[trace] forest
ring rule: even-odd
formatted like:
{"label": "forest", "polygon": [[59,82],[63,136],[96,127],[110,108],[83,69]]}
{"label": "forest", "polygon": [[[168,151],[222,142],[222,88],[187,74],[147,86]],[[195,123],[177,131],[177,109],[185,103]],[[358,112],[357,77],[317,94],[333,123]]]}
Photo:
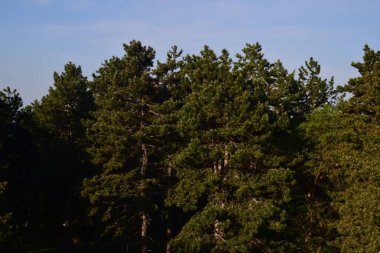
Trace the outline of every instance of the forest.
{"label": "forest", "polygon": [[105,60],[91,78],[84,76],[81,67],[70,62],[65,65],[63,73],[54,73],[54,82],[45,97],[25,106],[18,92],[9,87],[0,91],[0,252],[52,253],[57,252],[142,252],[219,252],[338,252],[377,253],[380,249],[380,53],[365,45],[361,62],[352,63],[358,74],[343,85],[334,84],[334,79],[321,78],[321,65],[311,57],[298,70],[287,70],[280,60],[271,62],[266,58],[259,43],[246,44],[239,54],[231,56],[227,50],[217,53],[206,45],[198,54],[189,55],[173,45],[163,62],[156,60],[154,49],[135,40],[123,45],[124,55]]}

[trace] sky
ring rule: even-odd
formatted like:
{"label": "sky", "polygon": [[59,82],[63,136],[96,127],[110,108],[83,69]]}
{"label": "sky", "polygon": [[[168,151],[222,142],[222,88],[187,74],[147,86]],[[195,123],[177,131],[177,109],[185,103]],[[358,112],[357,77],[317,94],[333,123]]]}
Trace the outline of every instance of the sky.
{"label": "sky", "polygon": [[135,39],[156,49],[156,59],[164,61],[166,53],[173,44],[184,50],[185,54],[197,54],[206,44],[218,53],[224,48],[234,55],[242,50],[246,43],[260,42],[265,55],[271,62],[280,59],[290,71],[296,70],[312,57],[322,65],[322,77],[328,78],[334,75],[336,85],[343,85],[350,78],[358,75],[356,69],[351,67],[351,62],[361,60],[363,48],[365,44],[376,50],[380,50],[380,1],[375,0],[144,0],[1,0],[0,7],[0,89],[8,86],[18,90],[26,105],[47,94],[49,87],[53,85],[53,72],[62,73],[65,63],[72,62],[81,66],[84,73],[91,80],[92,75],[107,58],[124,55],[122,44]]}

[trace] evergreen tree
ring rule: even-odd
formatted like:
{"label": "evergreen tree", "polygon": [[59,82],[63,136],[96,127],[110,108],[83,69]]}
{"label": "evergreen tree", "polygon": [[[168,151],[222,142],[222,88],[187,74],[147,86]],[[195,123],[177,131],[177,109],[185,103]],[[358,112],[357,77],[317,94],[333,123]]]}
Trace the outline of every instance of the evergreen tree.
{"label": "evergreen tree", "polygon": [[179,113],[178,128],[188,143],[186,147],[179,151],[175,158],[175,171],[178,182],[172,193],[169,203],[195,213],[182,229],[173,242],[177,252],[229,252],[233,251],[242,252],[287,248],[285,232],[287,220],[286,210],[291,199],[292,172],[284,166],[283,158],[277,146],[273,141],[275,132],[280,131],[287,125],[288,119],[274,112],[270,105],[268,95],[273,79],[271,72],[272,65],[263,56],[260,45],[252,44],[243,49],[244,55],[237,55],[238,61],[233,65],[225,49],[219,58],[206,46],[199,56],[185,57],[185,75],[191,84],[191,92]]}
{"label": "evergreen tree", "polygon": [[0,233],[0,250],[4,252],[6,252],[10,249],[8,249],[9,245],[9,241],[11,237],[12,233],[12,228],[10,223],[12,214],[10,213],[4,213],[3,210],[3,196],[2,196],[6,187],[6,182],[0,182]]}
{"label": "evergreen tree", "polygon": [[[1,197],[0,215],[6,214],[1,219],[1,236],[4,241],[2,250],[13,250],[8,247],[13,245],[17,238],[18,238],[33,227],[36,217],[35,213],[38,208],[35,187],[35,153],[33,149],[29,132],[25,124],[30,117],[30,112],[22,107],[22,100],[18,92],[8,87],[0,92],[0,179]],[[9,237],[11,231],[13,236]]]}
{"label": "evergreen tree", "polygon": [[89,85],[86,77],[83,76],[81,68],[70,62],[64,66],[64,72],[59,75],[56,71],[54,74],[54,86],[49,88],[49,93],[42,98],[41,102],[35,105],[36,115],[39,124],[44,128],[55,138],[65,143],[73,144],[71,148],[83,149],[85,144],[85,139],[84,138],[86,130],[84,124],[84,120],[88,119],[90,112],[94,107],[92,94],[89,89]]}
{"label": "evergreen tree", "polygon": [[[316,111],[328,112],[328,105],[332,105],[335,101],[336,97],[336,92],[333,87],[333,78],[329,80],[320,78],[321,68],[317,61],[310,57],[309,61],[305,62],[305,66],[300,68],[298,72],[298,80],[290,88],[291,93],[284,97],[289,97],[291,102],[291,108],[289,113],[291,126],[287,133],[282,134],[285,138],[283,143],[287,158],[290,162],[290,166],[295,173],[297,183],[293,188],[295,195],[295,199],[292,205],[292,225],[291,227],[294,238],[296,238],[298,250],[303,251],[314,251],[325,244],[331,237],[333,233],[326,225],[324,214],[329,212],[330,199],[320,187],[320,181],[323,177],[319,170],[309,164],[309,151],[313,149],[314,145],[308,142],[308,138],[304,136],[305,123],[308,119],[309,115],[314,112],[317,118],[323,121],[327,115],[322,116]],[[293,75],[290,75],[292,81],[288,83],[294,83]],[[284,100],[280,97],[279,101]]]}
{"label": "evergreen tree", "polygon": [[5,251],[9,250],[9,242],[12,229],[10,222],[12,214],[11,211],[4,201],[4,191],[6,190],[7,182],[6,180],[9,180],[9,171],[13,158],[13,154],[9,150],[9,149],[14,137],[14,131],[17,127],[19,111],[22,105],[21,99],[18,93],[14,89],[13,91],[8,87],[0,92],[0,162],[0,246],[0,250]]}
{"label": "evergreen tree", "polygon": [[42,163],[40,169],[40,176],[39,180],[42,188],[42,193],[45,203],[42,209],[42,216],[46,216],[45,221],[52,232],[57,233],[57,228],[61,227],[65,232],[66,240],[65,244],[69,246],[72,236],[82,236],[79,229],[83,226],[84,209],[85,207],[80,199],[80,194],[83,178],[89,175],[90,164],[85,151],[86,145],[86,129],[84,125],[84,121],[90,118],[90,113],[94,106],[92,94],[89,89],[88,83],[86,79],[82,74],[81,67],[70,62],[64,66],[64,72],[60,74],[54,72],[54,86],[49,88],[49,93],[43,97],[40,103],[36,102],[33,106],[35,116],[33,116],[38,127],[35,134],[38,141],[40,156]]}
{"label": "evergreen tree", "polygon": [[304,215],[299,217],[300,223],[299,229],[304,240],[305,248],[310,251],[331,252],[339,252],[339,247],[335,247],[331,242],[336,238],[337,234],[336,223],[337,211],[331,206],[333,199],[332,195],[342,187],[342,173],[335,167],[336,163],[334,159],[340,155],[336,152],[351,152],[347,149],[333,148],[339,141],[338,135],[342,128],[341,122],[339,118],[339,114],[335,108],[330,106],[326,106],[313,111],[308,116],[308,120],[301,125],[300,129],[304,131],[305,143],[302,155],[302,170],[299,176],[304,195],[303,202],[306,204],[300,208],[306,209]]}
{"label": "evergreen tree", "polygon": [[[188,83],[192,93],[188,96],[184,105],[179,112],[178,130],[188,143],[175,157],[175,166],[176,174],[179,180],[176,188],[172,192],[177,196],[168,198],[167,202],[180,206],[186,211],[189,209],[188,205],[194,205],[190,209],[196,208],[198,200],[207,192],[203,192],[207,184],[212,182],[215,177],[225,173],[221,171],[223,162],[219,156],[219,152],[225,149],[218,128],[224,123],[221,118],[223,115],[224,101],[228,100],[228,96],[224,97],[226,88],[224,83],[228,77],[231,63],[227,51],[224,51],[222,56],[218,59],[212,50],[207,47],[205,47],[200,56],[187,56],[185,60],[184,72]],[[178,236],[174,244],[178,249],[178,244],[187,244],[194,239],[194,234],[188,230],[192,230],[191,223],[195,221],[190,221]],[[215,244],[220,239],[217,234],[222,231],[217,231],[219,228],[214,228],[215,235],[208,238],[203,234],[196,235],[199,239],[199,243],[206,245],[216,239]],[[218,227],[219,222],[216,216],[201,220],[196,218],[202,224],[212,229],[215,224]],[[212,198],[208,204],[214,210],[219,207]],[[214,187],[209,189],[212,193],[219,194],[218,189]],[[204,152],[204,157],[198,157],[199,152]],[[199,245],[194,244],[189,247],[198,247]],[[208,213],[205,209],[199,213]],[[204,251],[208,246],[202,246]],[[216,150],[214,154],[211,154],[212,150]],[[191,165],[191,161],[197,161]],[[191,190],[191,195],[187,192]],[[214,130],[214,134],[210,133]]]}
{"label": "evergreen tree", "polygon": [[305,114],[330,102],[334,101],[335,97],[335,92],[333,87],[334,81],[333,77],[329,81],[320,77],[321,70],[321,66],[311,57],[309,61],[305,62],[305,66],[299,67],[299,77],[298,79],[302,84],[305,94],[304,100]]}
{"label": "evergreen tree", "polygon": [[379,107],[380,101],[379,88],[380,84],[379,75],[379,67],[380,51],[374,51],[367,45],[365,45],[364,50],[363,62],[352,63],[352,66],[357,69],[361,76],[349,80],[348,84],[342,87],[338,87],[338,90],[342,93],[348,93],[352,96],[346,101],[342,102],[340,107],[345,113],[361,115],[368,120],[379,123],[379,113],[380,109]]}
{"label": "evergreen tree", "polygon": [[67,63],[62,74],[54,73],[54,84],[40,101],[23,108],[20,95],[9,87],[0,92],[0,252],[29,251],[24,245],[56,247],[63,235],[65,252],[69,252],[73,240],[82,234],[86,242],[93,241],[95,246],[83,245],[77,247],[99,252],[105,239],[106,251],[177,252],[376,252],[380,247],[380,167],[380,52],[365,46],[363,61],[352,64],[361,74],[337,89],[342,95],[337,104],[332,80],[321,78],[321,66],[312,57],[297,71],[289,72],[279,60],[272,63],[266,59],[259,44],[248,44],[233,60],[226,49],[218,55],[206,45],[200,54],[181,56],[183,51],[174,46],[168,52],[166,61],[154,65],[155,51],[136,40],[124,45],[125,55],[106,60],[89,83],[78,65]]}
{"label": "evergreen tree", "polygon": [[364,48],[363,62],[359,62],[351,64],[359,71],[360,76],[349,80],[348,84],[338,89],[342,92],[349,92],[352,96],[347,100],[342,100],[337,107],[342,111],[341,120],[346,125],[339,133],[344,139],[340,145],[344,145],[351,148],[339,158],[335,165],[344,170],[344,176],[345,180],[339,193],[334,196],[334,201],[340,215],[337,228],[340,235],[337,241],[343,251],[353,250],[357,252],[366,252],[377,251],[380,247],[380,226],[379,222],[380,204],[380,187],[379,183],[380,175],[380,112],[380,51],[371,50],[367,44]]}
{"label": "evergreen tree", "polygon": [[305,108],[305,91],[303,83],[295,79],[295,72],[290,73],[286,70],[281,61],[278,60],[272,65],[271,70],[271,79],[268,94],[269,104],[272,109],[272,113],[275,114],[285,116],[289,119],[292,124],[293,128],[300,124],[304,118]]}
{"label": "evergreen tree", "polygon": [[379,82],[380,53],[371,50],[367,45],[364,49],[364,63],[352,63],[359,71],[361,76],[350,80],[344,87],[339,87],[340,92],[351,92],[351,97],[347,100],[341,100],[336,109],[327,108],[313,112],[308,121],[304,126],[309,143],[314,143],[310,152],[310,159],[306,166],[315,177],[314,181],[313,190],[310,194],[315,199],[315,203],[319,203],[318,218],[319,226],[314,227],[314,232],[322,228],[319,244],[323,250],[334,247],[344,252],[352,251],[359,252],[375,252],[380,246],[379,234],[380,228],[378,222],[380,191],[378,183],[379,175],[379,127],[377,113],[379,106],[379,94],[378,90]]}
{"label": "evergreen tree", "polygon": [[162,103],[155,105],[151,110],[156,112],[151,126],[149,126],[150,131],[155,138],[155,142],[156,151],[159,155],[160,159],[157,160],[162,169],[160,181],[162,186],[162,196],[158,197],[163,200],[160,206],[165,220],[166,235],[164,239],[166,242],[166,253],[172,252],[172,247],[170,241],[181,226],[183,222],[178,218],[184,214],[179,210],[170,206],[165,205],[165,199],[169,197],[169,192],[175,182],[173,170],[174,156],[183,145],[183,139],[180,135],[176,126],[176,123],[179,117],[178,112],[183,105],[189,91],[189,87],[186,88],[184,82],[183,64],[183,60],[178,58],[182,55],[182,50],[178,50],[177,46],[173,46],[167,54],[167,61],[162,63],[158,61],[157,66],[153,72],[156,76],[157,81],[161,91]]}
{"label": "evergreen tree", "polygon": [[92,178],[85,181],[84,185],[83,194],[89,198],[94,207],[93,211],[102,213],[102,219],[106,222],[107,230],[112,231],[115,236],[124,236],[129,247],[136,248],[135,241],[140,242],[141,252],[148,252],[149,225],[155,208],[155,202],[152,196],[157,180],[157,172],[154,160],[154,144],[147,133],[154,116],[152,108],[160,99],[157,95],[157,86],[152,78],[151,69],[155,55],[154,50],[150,47],[143,46],[137,41],[132,41],[128,44],[124,44],[125,55],[121,58],[115,57],[105,62],[94,77],[94,92],[97,109],[94,113],[94,118],[88,131],[88,136],[92,143],[90,151],[94,163],[99,169],[99,174]]}

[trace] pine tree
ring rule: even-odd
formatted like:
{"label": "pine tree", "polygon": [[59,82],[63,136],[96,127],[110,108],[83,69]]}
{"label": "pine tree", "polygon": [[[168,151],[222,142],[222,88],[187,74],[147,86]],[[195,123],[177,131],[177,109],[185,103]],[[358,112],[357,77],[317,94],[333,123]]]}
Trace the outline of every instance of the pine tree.
{"label": "pine tree", "polygon": [[322,250],[334,248],[343,252],[353,251],[358,252],[369,252],[376,251],[380,245],[379,234],[380,228],[378,222],[380,191],[378,184],[379,172],[379,126],[378,122],[379,94],[378,90],[379,82],[380,52],[376,52],[365,46],[364,51],[363,63],[353,63],[352,65],[358,69],[361,76],[349,80],[348,84],[338,89],[342,92],[350,92],[351,96],[348,100],[340,99],[336,109],[329,107],[314,111],[304,126],[309,143],[315,143],[311,147],[307,167],[315,177],[314,184],[310,196],[314,198],[314,208],[318,207],[317,213],[319,217],[315,217],[320,224],[314,227],[314,232],[319,233],[320,237],[316,238]]}
{"label": "pine tree", "polygon": [[[290,165],[295,173],[297,183],[293,188],[296,196],[292,207],[293,211],[292,218],[294,238],[296,238],[298,250],[303,251],[315,251],[320,247],[324,247],[326,242],[330,240],[333,233],[330,229],[325,226],[326,222],[326,218],[324,214],[329,212],[329,208],[330,200],[326,193],[321,187],[321,181],[324,177],[320,170],[316,169],[317,165],[313,166],[308,161],[310,155],[308,152],[313,149],[314,144],[310,143],[304,132],[306,125],[315,123],[304,123],[308,120],[313,119],[322,121],[329,117],[329,106],[335,103],[336,96],[336,92],[333,87],[333,77],[329,80],[320,78],[321,66],[312,57],[298,70],[298,76],[297,85],[291,86],[293,91],[290,95],[292,106],[290,117],[291,126],[290,133],[285,134],[285,148],[287,151],[287,159],[291,160]],[[316,116],[309,116],[314,113]]]}
{"label": "pine tree", "polygon": [[339,159],[336,165],[344,169],[344,176],[345,180],[340,192],[334,197],[334,201],[339,211],[340,217],[337,227],[340,235],[336,242],[341,246],[342,251],[353,250],[357,252],[366,252],[377,251],[380,247],[380,227],[379,223],[380,203],[380,188],[379,184],[380,172],[380,119],[379,115],[380,107],[380,51],[371,50],[367,44],[364,48],[363,62],[359,62],[351,64],[359,71],[360,76],[349,80],[348,84],[338,89],[342,92],[347,92],[351,93],[351,97],[347,100],[342,100],[337,107],[342,111],[341,120],[346,125],[339,134],[344,138],[341,145],[350,147],[346,154]]}
{"label": "pine tree", "polygon": [[13,214],[8,212],[6,213],[3,212],[3,195],[6,188],[7,183],[5,182],[0,182],[0,233],[0,250],[6,253],[9,249],[9,241],[13,239],[11,239],[12,231],[12,227],[10,223]]}
{"label": "pine tree", "polygon": [[87,228],[95,247],[105,244],[114,250],[136,252],[265,252],[376,252],[380,247],[380,167],[380,52],[365,46],[363,61],[352,64],[361,74],[337,89],[342,95],[337,103],[332,79],[321,78],[321,66],[312,57],[297,71],[289,72],[279,60],[272,63],[265,58],[260,44],[248,44],[233,60],[226,49],[217,54],[207,46],[198,54],[181,57],[183,51],[174,46],[168,52],[166,61],[154,65],[155,51],[136,40],[124,45],[125,55],[106,60],[89,82],[80,67],[68,62],[61,74],[54,72],[54,84],[40,101],[24,108],[18,92],[7,88],[0,92],[0,252],[27,251],[19,246],[44,244],[58,241],[63,230],[66,246],[71,246],[71,241]]}
{"label": "pine tree", "polygon": [[70,62],[64,66],[64,72],[59,75],[56,71],[54,74],[54,83],[53,87],[50,87],[48,95],[44,96],[41,101],[42,102],[35,104],[36,116],[41,126],[48,130],[48,132],[56,138],[73,146],[69,148],[74,148],[83,149],[84,143],[84,138],[86,130],[84,124],[84,120],[88,119],[90,112],[94,107],[92,94],[89,89],[89,84],[86,77],[83,76],[81,68]]}
{"label": "pine tree", "polygon": [[160,180],[162,187],[162,202],[160,206],[165,220],[166,236],[164,237],[166,242],[166,253],[172,252],[172,247],[170,242],[176,232],[181,225],[180,221],[177,217],[184,214],[171,206],[165,205],[165,201],[169,196],[169,192],[174,183],[174,177],[173,158],[183,145],[183,141],[176,127],[176,123],[178,119],[178,112],[183,105],[188,92],[183,82],[185,77],[181,68],[183,65],[183,61],[180,57],[183,50],[178,50],[177,46],[173,46],[167,54],[167,61],[162,63],[158,61],[157,66],[153,72],[161,89],[162,103],[154,105],[153,111],[155,111],[155,117],[150,127],[150,132],[154,133],[156,144],[155,143],[156,151],[160,157],[157,161],[162,168],[162,171]]}
{"label": "pine tree", "polygon": [[15,250],[15,241],[35,228],[37,217],[36,213],[38,209],[37,192],[38,185],[36,181],[36,154],[28,125],[31,117],[31,113],[27,108],[23,108],[23,102],[18,92],[8,87],[0,92],[0,191],[0,215],[5,215],[0,218],[1,222],[0,228],[1,232],[0,240],[4,240],[0,247],[3,251],[8,250],[10,251]]}
{"label": "pine tree", "polygon": [[83,178],[89,175],[90,166],[88,157],[85,152],[86,144],[86,129],[84,125],[84,121],[90,119],[90,113],[94,106],[92,94],[89,89],[89,85],[86,78],[82,73],[81,67],[70,62],[64,66],[64,72],[60,74],[54,72],[54,85],[49,89],[49,93],[42,98],[41,102],[37,102],[33,105],[35,121],[38,127],[35,131],[36,138],[38,138],[38,142],[41,161],[40,173],[41,177],[39,180],[42,187],[42,195],[44,196],[46,204],[40,209],[44,211],[42,215],[48,217],[48,224],[53,230],[58,227],[63,226],[66,232],[66,244],[70,245],[72,233],[84,226],[83,221],[84,210],[85,206],[81,203],[80,194]]}
{"label": "pine tree", "polygon": [[339,118],[339,113],[334,107],[327,105],[310,113],[306,122],[304,122],[299,128],[304,131],[303,135],[305,139],[304,150],[301,154],[301,171],[299,176],[304,195],[303,202],[305,206],[301,205],[300,210],[305,209],[303,216],[298,217],[300,221],[299,229],[304,240],[305,249],[309,251],[324,251],[339,252],[339,247],[335,247],[332,243],[337,235],[336,223],[337,211],[331,206],[334,192],[338,192],[342,185],[342,171],[338,170],[336,166],[336,158],[340,156],[340,152],[350,154],[349,148],[336,145],[340,142],[337,137],[342,129],[342,123]]}
{"label": "pine tree", "polygon": [[10,244],[9,242],[11,238],[12,230],[11,221],[12,215],[7,204],[4,200],[4,194],[7,184],[7,180],[9,180],[9,169],[11,169],[14,155],[10,149],[13,140],[14,140],[15,128],[17,128],[18,120],[22,103],[22,101],[18,93],[14,89],[13,91],[8,87],[0,92],[0,246],[0,250],[5,252],[9,250]]}
{"label": "pine tree", "polygon": [[99,168],[99,174],[92,178],[85,180],[83,194],[89,198],[94,207],[93,212],[102,213],[102,218],[106,223],[107,230],[119,237],[123,236],[128,240],[127,244],[133,247],[137,246],[132,244],[139,240],[142,253],[148,252],[149,228],[152,214],[155,210],[155,202],[152,196],[157,180],[157,173],[154,161],[154,145],[149,137],[148,129],[155,115],[151,109],[160,99],[157,95],[157,87],[152,76],[151,69],[155,55],[154,49],[144,46],[138,41],[132,41],[128,44],[124,44],[125,55],[121,58],[115,57],[105,62],[94,77],[93,87],[97,109],[94,113],[94,119],[90,124],[88,135],[92,143],[90,151],[94,164]]}
{"label": "pine tree", "polygon": [[277,117],[285,116],[289,119],[293,126],[294,127],[301,123],[304,117],[305,109],[304,101],[305,99],[305,91],[303,83],[295,79],[295,72],[288,73],[280,60],[278,60],[272,65],[271,69],[272,75],[270,83],[268,96],[269,102],[273,112],[271,113],[279,115]]}
{"label": "pine tree", "polygon": [[292,172],[283,166],[283,159],[274,141],[274,132],[283,130],[289,120],[275,113],[270,104],[269,93],[273,78],[271,71],[272,65],[263,56],[260,45],[252,44],[243,49],[244,55],[238,55],[238,61],[233,64],[225,49],[218,58],[213,51],[206,46],[199,56],[185,56],[185,74],[192,90],[179,113],[178,127],[188,144],[175,156],[174,167],[178,182],[173,190],[169,203],[195,213],[185,225],[172,243],[178,252],[244,252],[287,247],[284,243],[286,223],[286,215],[287,203],[291,200]]}
{"label": "pine tree", "polygon": [[333,101],[335,97],[335,92],[333,87],[334,81],[333,77],[329,80],[320,78],[321,68],[318,62],[311,57],[309,61],[305,62],[305,66],[299,67],[299,76],[298,81],[301,82],[305,93],[304,103],[305,115],[313,110]]}

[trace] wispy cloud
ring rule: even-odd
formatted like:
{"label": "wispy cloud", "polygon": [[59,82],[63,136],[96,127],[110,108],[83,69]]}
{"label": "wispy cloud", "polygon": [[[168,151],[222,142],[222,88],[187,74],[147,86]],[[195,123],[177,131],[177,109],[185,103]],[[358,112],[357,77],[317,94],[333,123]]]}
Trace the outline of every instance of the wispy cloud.
{"label": "wispy cloud", "polygon": [[96,1],[92,0],[66,0],[65,3],[66,8],[67,8],[72,11],[76,11],[78,12],[86,10],[90,10],[89,9],[92,5],[96,4]]}
{"label": "wispy cloud", "polygon": [[53,4],[61,7],[65,10],[71,11],[74,12],[81,12],[85,10],[88,11],[92,8],[91,7],[99,3],[98,1],[92,0],[58,0],[60,1],[54,0],[25,0],[28,2],[34,5],[39,6],[49,6],[53,5]]}
{"label": "wispy cloud", "polygon": [[45,6],[51,5],[54,1],[55,0],[29,0],[29,2],[36,5]]}

